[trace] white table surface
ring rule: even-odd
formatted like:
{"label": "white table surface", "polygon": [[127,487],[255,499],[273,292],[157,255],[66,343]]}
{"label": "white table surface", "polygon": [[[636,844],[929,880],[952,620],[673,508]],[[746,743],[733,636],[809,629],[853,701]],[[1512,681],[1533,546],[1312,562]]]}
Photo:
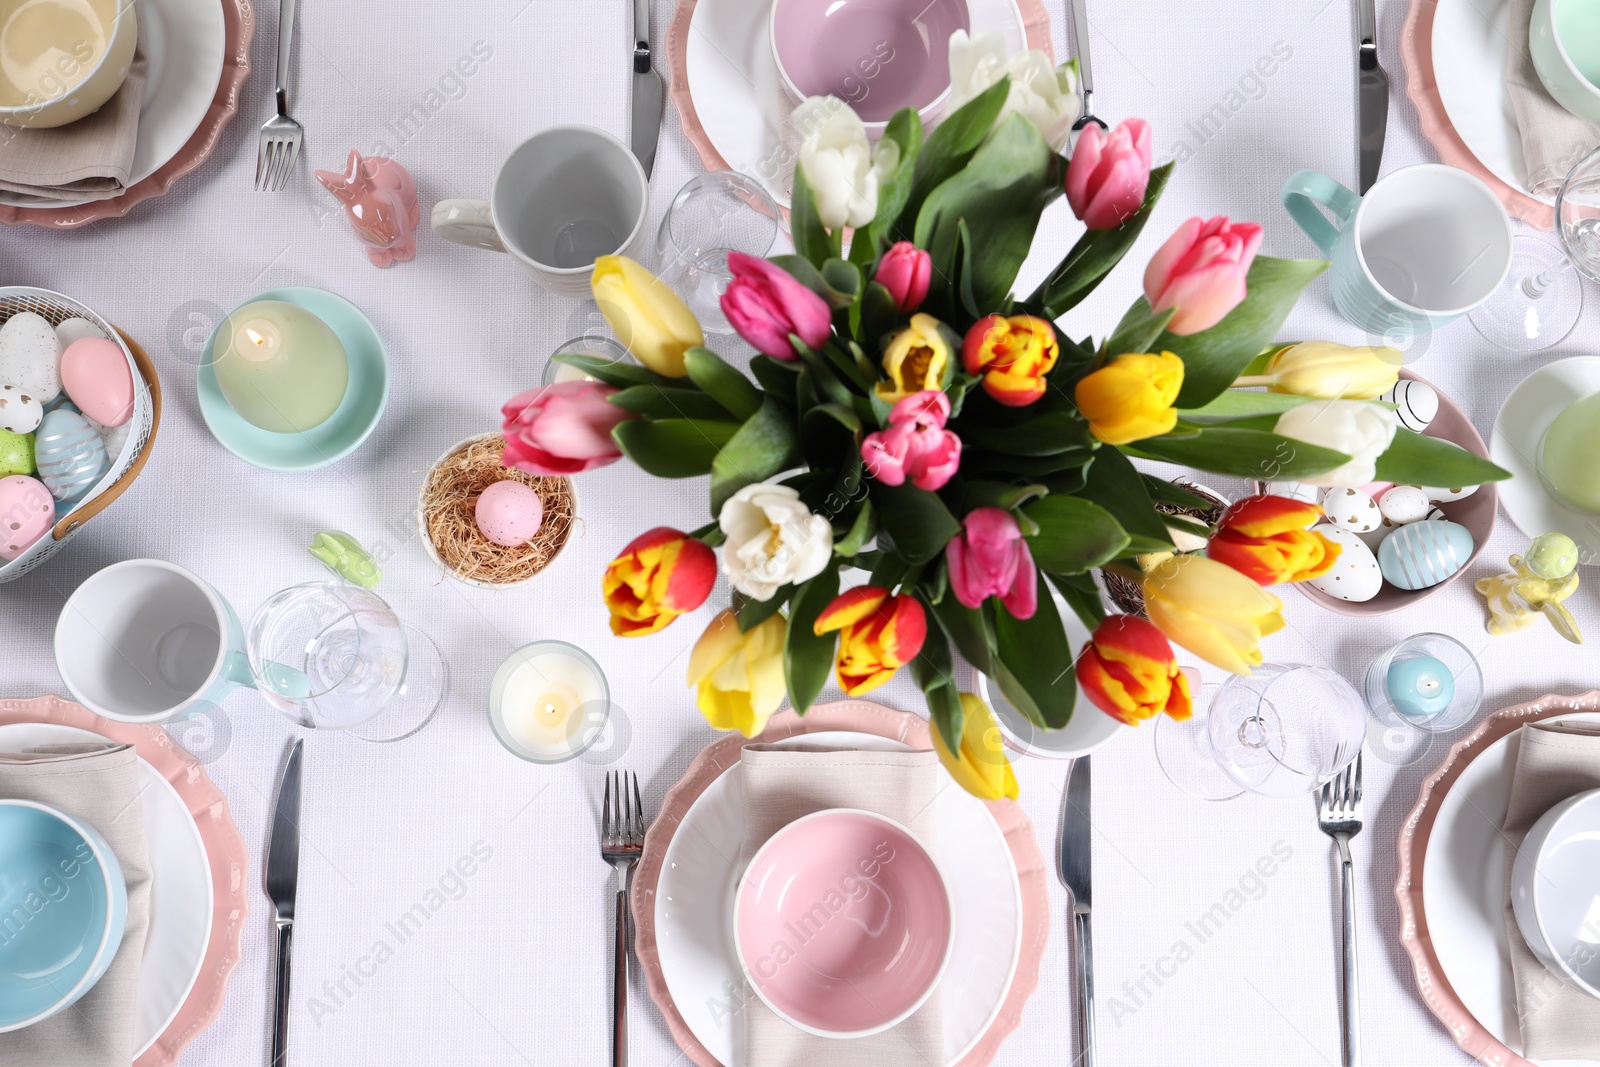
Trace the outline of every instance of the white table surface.
{"label": "white table surface", "polygon": [[[652,808],[711,736],[682,684],[687,652],[713,610],[709,605],[658,636],[625,644],[607,632],[600,569],[634,534],[659,523],[693,529],[707,519],[703,485],[653,481],[623,463],[580,479],[582,535],[540,580],[500,594],[442,581],[414,537],[413,502],[425,467],[452,442],[496,427],[499,403],[537,381],[547,351],[587,326],[593,310],[543,293],[502,259],[420,234],[418,259],[386,271],[373,269],[309,167],[340,168],[349,147],[386,147],[414,173],[424,202],[487,193],[499,158],[530,132],[551,123],[588,122],[627,137],[629,5],[523,0],[463,5],[310,3],[302,5],[293,113],[309,128],[301,166],[285,193],[252,192],[257,126],[269,113],[276,5],[262,5],[245,105],[215,156],[168,195],[118,219],[66,234],[19,227],[0,234],[0,279],[73,293],[142,341],[159,367],[168,401],[154,456],[133,490],[46,567],[0,590],[0,696],[59,692],[49,641],[65,595],[96,569],[131,556],[168,558],[205,576],[247,617],[272,591],[319,575],[304,549],[315,529],[338,526],[391,554],[381,592],[443,645],[455,679],[446,707],[426,733],[395,747],[319,735],[307,743],[303,854],[291,1029],[294,1065],[591,1064],[609,1063],[610,871],[598,858],[594,829],[603,765],[528,766],[501,750],[485,721],[484,698],[494,666],[520,643],[560,636],[590,649],[604,665],[632,740],[606,757],[639,772]],[[1336,874],[1310,801],[1201,803],[1165,781],[1145,730],[1127,733],[1095,759],[1097,986],[1100,1067],[1337,1063]],[[1354,6],[1334,0],[1098,2],[1093,44],[1102,117],[1143,116],[1153,124],[1157,155],[1187,157],[1129,262],[1069,321],[1074,334],[1103,333],[1135,294],[1146,258],[1186,216],[1224,214],[1265,224],[1267,254],[1315,254],[1278,205],[1277,185],[1300,167],[1355,181]],[[218,314],[265,288],[318,284],[347,296],[371,316],[387,341],[395,370],[388,411],[373,437],[350,458],[314,474],[276,475],[243,465],[209,436],[195,407],[194,350]],[[1356,840],[1366,1063],[1410,1066],[1469,1062],[1421,1003],[1397,938],[1395,833],[1449,738],[1405,767],[1368,752],[1368,829]],[[1359,625],[1283,590],[1290,628],[1267,642],[1270,659],[1331,665],[1355,681],[1377,650],[1417,630],[1443,630],[1481,652],[1490,708],[1594,684],[1593,651],[1566,645],[1547,628],[1490,640],[1468,580],[1418,608]],[[294,728],[247,691],[228,699],[207,760],[256,859],[262,853],[275,771]],[[264,1058],[270,1005],[270,906],[257,887],[244,950],[221,1017],[188,1051],[184,1063],[234,1067]],[[1414,368],[1459,400],[1486,437],[1507,390],[1543,360],[1506,357],[1461,322],[1414,347]],[[1037,996],[997,1062],[1013,1067],[1068,1062],[1067,946],[1057,923]],[[1393,85],[1385,171],[1436,157],[1420,136],[1395,46],[1407,4],[1380,3],[1381,54]],[[391,921],[424,898],[479,841],[493,857],[381,966],[368,957]],[[669,102],[655,170],[653,219],[699,166]],[[1050,855],[1065,764],[1021,761],[1022,798]],[[684,1062],[637,981],[632,1001],[633,1063],[658,1067]],[[1284,336],[1364,340],[1334,314],[1323,279],[1292,314]],[[1020,288],[1026,292],[1077,236],[1064,201],[1048,212]],[[1493,572],[1525,542],[1505,516],[1472,577]],[[1595,352],[1600,292],[1590,286],[1584,325],[1557,353]],[[1220,901],[1232,917],[1203,944],[1187,926]],[[1600,637],[1595,591],[1585,587],[1569,602],[1579,622]],[[907,678],[878,692],[890,706],[922,708]],[[472,77],[451,81],[457,58],[490,49]],[[1066,55],[1065,4],[1050,0],[1057,52]],[[1253,874],[1258,858],[1289,853],[1268,880]],[[671,3],[657,0],[654,36],[664,38]],[[1277,55],[1272,77],[1257,76],[1257,60]],[[1057,920],[1066,897],[1051,883]]]}

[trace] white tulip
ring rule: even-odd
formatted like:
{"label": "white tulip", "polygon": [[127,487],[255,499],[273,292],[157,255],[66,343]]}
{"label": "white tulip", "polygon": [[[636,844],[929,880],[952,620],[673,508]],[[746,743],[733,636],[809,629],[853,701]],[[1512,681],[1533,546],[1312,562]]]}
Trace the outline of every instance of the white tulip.
{"label": "white tulip", "polygon": [[997,31],[984,31],[970,38],[965,31],[956,30],[949,40],[952,87],[948,110],[956,110],[1007,76],[1011,79],[1007,100],[996,121],[996,125],[1010,114],[1020,114],[1036,127],[1052,150],[1062,150],[1080,113],[1076,69],[1071,63],[1053,67],[1044,52],[1029,49],[1006,57],[1002,35]]}
{"label": "white tulip", "polygon": [[868,225],[876,215],[881,180],[899,166],[899,143],[885,138],[874,151],[868,140],[864,124],[849,105],[833,96],[807,98],[794,111],[791,119],[804,136],[797,161],[813,194],[820,219],[829,230]]}
{"label": "white tulip", "polygon": [[1335,399],[1309,402],[1290,409],[1282,414],[1275,425],[1275,433],[1312,445],[1328,448],[1351,456],[1349,462],[1323,474],[1301,477],[1303,484],[1329,487],[1356,488],[1375,481],[1375,462],[1390,446],[1398,427],[1390,411],[1382,405],[1364,401]]}
{"label": "white tulip", "polygon": [[833,533],[829,520],[810,511],[793,488],[772,483],[759,483],[742,488],[724,503],[719,515],[719,524],[726,538],[722,554],[723,568],[734,588],[751,599],[770,600],[784,583],[799,584],[819,574],[832,559]]}

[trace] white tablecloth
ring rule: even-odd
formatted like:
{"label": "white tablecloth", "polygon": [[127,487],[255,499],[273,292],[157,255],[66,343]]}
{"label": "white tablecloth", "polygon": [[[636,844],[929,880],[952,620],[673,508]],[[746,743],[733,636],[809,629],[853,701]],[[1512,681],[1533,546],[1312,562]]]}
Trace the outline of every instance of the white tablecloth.
{"label": "white tablecloth", "polygon": [[[161,373],[168,402],[155,453],[135,487],[48,566],[0,590],[0,696],[60,692],[50,640],[64,596],[97,568],[136,555],[168,558],[210,579],[246,618],[271,592],[320,574],[303,549],[317,528],[344,528],[389,555],[381,592],[447,650],[454,682],[446,707],[425,734],[395,747],[317,735],[307,745],[302,871],[291,1028],[293,1064],[597,1064],[609,1061],[610,873],[595,849],[601,765],[528,766],[501,750],[485,721],[484,702],[491,671],[518,644],[560,636],[590,649],[605,666],[632,737],[616,764],[639,771],[652,808],[711,736],[682,685],[687,652],[712,608],[629,645],[608,634],[599,571],[628,539],[656,523],[692,528],[706,521],[703,485],[653,481],[623,463],[580,479],[582,537],[532,586],[497,594],[442,581],[415,539],[412,505],[425,467],[454,441],[496,427],[499,403],[536,381],[548,350],[586,327],[593,310],[544,294],[503,259],[420,235],[415,262],[374,270],[308,167],[341,168],[348,148],[386,149],[412,169],[426,210],[440,198],[486,195],[500,157],[534,129],[581,121],[627,136],[629,5],[523,0],[458,5],[309,3],[301,9],[293,112],[308,128],[302,165],[285,193],[252,192],[258,123],[269,114],[276,5],[262,5],[245,105],[214,158],[166,197],[79,232],[0,232],[0,277],[79,296],[146,344]],[[1101,1067],[1337,1063],[1336,875],[1310,801],[1201,803],[1169,785],[1155,762],[1149,728],[1126,734],[1095,759],[1097,981]],[[1070,322],[1075,336],[1104,333],[1135,294],[1146,258],[1184,217],[1221,214],[1265,224],[1267,254],[1315,255],[1278,205],[1277,186],[1306,166],[1355,182],[1354,5],[1328,0],[1097,2],[1094,44],[1101,116],[1144,115],[1154,126],[1157,155],[1187,158],[1130,260]],[[350,298],[378,324],[394,362],[389,409],[372,439],[344,462],[312,474],[276,475],[244,465],[208,436],[195,405],[195,350],[219,312],[264,289],[291,283],[324,286]],[[1356,840],[1366,1063],[1410,1066],[1469,1062],[1422,1004],[1397,939],[1395,835],[1424,775],[1443,758],[1444,740],[1406,767],[1367,758],[1368,829]],[[1564,644],[1548,628],[1490,640],[1468,580],[1415,609],[1357,626],[1285,590],[1290,628],[1268,642],[1270,659],[1331,665],[1356,681],[1376,651],[1416,630],[1443,630],[1481,652],[1490,708],[1594,684],[1593,652]],[[276,770],[293,727],[247,691],[228,699],[213,738],[189,731],[259,858]],[[270,907],[257,889],[244,953],[220,1020],[189,1049],[185,1063],[232,1066],[264,1057],[270,999]],[[1486,437],[1502,397],[1538,362],[1496,352],[1464,321],[1417,345],[1414,368],[1460,401]],[[997,1062],[1014,1067],[1068,1062],[1067,946],[1058,923],[1037,996]],[[1385,171],[1435,157],[1419,134],[1395,45],[1407,4],[1380,4],[1382,56],[1393,85]],[[1022,761],[1022,799],[1050,856],[1065,765]],[[653,183],[655,221],[673,192],[700,168],[669,103]],[[633,1063],[661,1067],[684,1062],[638,983],[633,994]],[[1334,314],[1323,279],[1292,315],[1284,336],[1364,340]],[[1050,210],[1020,287],[1025,291],[1077,236],[1064,202]],[[381,964],[371,956],[388,923],[443,886],[447,902]],[[1525,542],[1505,517],[1473,576],[1492,572]],[[1570,603],[1579,622],[1600,638],[1594,591],[1585,587]],[[885,704],[921,709],[909,678],[879,692]],[[1600,317],[1592,311],[1562,353],[1591,351]],[[1193,924],[1220,903],[1230,917],[1202,940]],[[1057,52],[1066,55],[1065,4],[1050,0]],[[458,884],[450,872],[473,851],[491,856]],[[655,39],[663,40],[672,4],[656,0]],[[459,77],[457,59],[477,54],[475,73]],[[1279,860],[1270,878],[1255,873],[1260,857]],[[1051,882],[1057,919],[1066,896]]]}

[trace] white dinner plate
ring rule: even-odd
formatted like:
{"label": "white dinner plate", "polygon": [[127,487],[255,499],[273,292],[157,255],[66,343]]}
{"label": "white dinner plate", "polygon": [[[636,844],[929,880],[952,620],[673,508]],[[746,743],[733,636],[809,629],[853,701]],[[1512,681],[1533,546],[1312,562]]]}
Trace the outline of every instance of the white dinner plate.
{"label": "white dinner plate", "polygon": [[[686,75],[695,113],[707,137],[730,168],[759,179],[778,203],[788,208],[796,144],[785,144],[785,133],[793,106],[784,89],[770,47],[768,28],[771,0],[698,0],[691,16],[686,55]],[[1024,20],[1014,0],[968,0],[972,31],[1000,30],[1008,54],[1026,48]]]}
{"label": "white dinner plate", "polygon": [[1511,391],[1497,415],[1491,440],[1491,455],[1494,462],[1512,473],[1512,479],[1498,483],[1502,505],[1516,526],[1530,538],[1555,530],[1569,534],[1579,546],[1581,559],[1589,564],[1600,563],[1600,517],[1571,506],[1546,487],[1539,473],[1538,460],[1544,435],[1558,414],[1574,400],[1600,391],[1600,356],[1576,356],[1552,362],[1534,371]]}
{"label": "white dinner plate", "polygon": [[1546,204],[1553,204],[1554,197],[1534,195],[1527,187],[1527,172],[1516,117],[1504,79],[1510,50],[1507,35],[1511,16],[1512,0],[1438,0],[1434,16],[1432,45],[1434,72],[1439,94],[1452,126],[1481,164],[1507,185]]}
{"label": "white dinner plate", "polygon": [[[137,11],[144,40],[148,72],[128,188],[153,174],[185,145],[207,115],[219,85],[226,53],[226,34],[221,4],[216,0],[139,0]],[[33,208],[73,207],[88,200],[19,200],[0,193],[0,204]]]}
{"label": "white dinner plate", "polygon": [[[139,764],[142,803],[152,872],[149,924],[138,986],[135,1026],[135,1058],[144,1053],[171,1023],[196,981],[208,947],[213,911],[213,888],[210,865],[195,821],[171,784],[141,758]],[[21,723],[0,726],[0,749],[15,751],[34,746],[105,740],[93,732],[55,724]]]}
{"label": "white dinner plate", "polygon": [[[675,1006],[696,1038],[724,1067],[753,1067],[745,1057],[743,1018],[736,1012],[743,999],[743,982],[731,932],[737,865],[744,834],[743,776],[735,769],[722,773],[696,800],[673,835],[664,859],[656,897],[656,935],[661,967]],[[1021,886],[1007,842],[985,805],[944,777],[937,800],[938,861],[948,881],[954,905],[954,946],[940,989],[947,1063],[955,1064],[979,1041],[1002,1007],[1021,956]],[[875,735],[836,731],[805,734],[777,742],[778,746],[799,745],[905,752],[909,746]]]}
{"label": "white dinner plate", "polygon": [[[1480,1024],[1507,1047],[1520,1052],[1521,1043],[1510,960],[1509,936],[1504,915],[1506,854],[1500,826],[1506,811],[1521,735],[1516,730],[1487,746],[1465,769],[1443,798],[1427,843],[1422,880],[1424,909],[1432,945],[1450,987]],[[1600,721],[1600,713],[1574,713],[1539,720],[1543,723],[1566,721]],[[1539,1067],[1592,1067],[1597,1061],[1538,1060]]]}

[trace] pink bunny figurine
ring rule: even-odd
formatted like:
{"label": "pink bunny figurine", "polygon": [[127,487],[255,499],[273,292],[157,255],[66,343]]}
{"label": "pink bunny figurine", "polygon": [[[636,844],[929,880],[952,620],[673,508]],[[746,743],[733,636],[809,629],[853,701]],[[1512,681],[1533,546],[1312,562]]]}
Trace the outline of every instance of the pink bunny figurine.
{"label": "pink bunny figurine", "polygon": [[369,246],[367,253],[371,264],[381,267],[411,260],[416,252],[415,232],[420,215],[415,183],[407,170],[395,160],[382,157],[363,158],[357,150],[351,150],[345,174],[324,170],[315,171],[315,178],[345,205],[349,220],[359,238]]}

